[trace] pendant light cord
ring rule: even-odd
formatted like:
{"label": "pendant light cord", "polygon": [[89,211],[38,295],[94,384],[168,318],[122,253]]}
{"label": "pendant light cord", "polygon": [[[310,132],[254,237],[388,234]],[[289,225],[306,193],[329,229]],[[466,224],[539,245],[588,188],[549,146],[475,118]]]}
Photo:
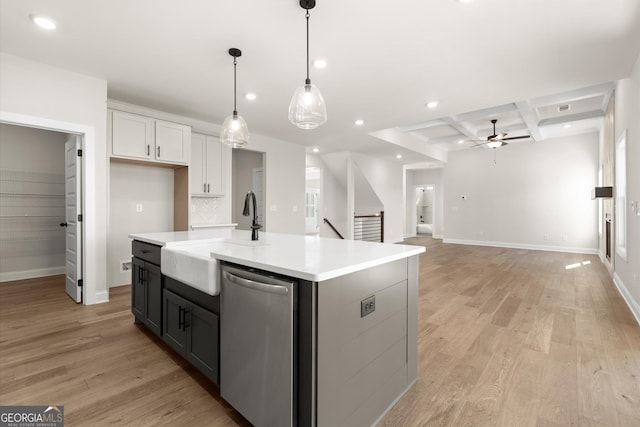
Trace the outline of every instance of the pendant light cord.
{"label": "pendant light cord", "polygon": [[236,94],[237,93],[236,84],[236,71],[237,59],[238,58],[234,57],[234,63],[233,61],[234,67],[234,109],[233,114],[237,116]]}
{"label": "pendant light cord", "polygon": [[306,84],[310,84],[309,71],[309,19],[310,15],[309,13],[309,9],[306,9],[306,41],[307,59],[307,63],[306,65],[307,69],[307,73]]}

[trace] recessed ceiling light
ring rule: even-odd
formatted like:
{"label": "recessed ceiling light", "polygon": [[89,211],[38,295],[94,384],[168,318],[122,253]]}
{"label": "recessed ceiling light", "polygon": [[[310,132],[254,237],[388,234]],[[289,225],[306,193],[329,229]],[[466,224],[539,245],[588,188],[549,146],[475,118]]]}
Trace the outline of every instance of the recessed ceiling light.
{"label": "recessed ceiling light", "polygon": [[358,126],[362,126],[364,123],[365,122],[361,119],[356,119],[354,123]]}
{"label": "recessed ceiling light", "polygon": [[462,140],[461,138],[459,141],[458,139],[458,144],[463,144],[464,142],[463,138]]}
{"label": "recessed ceiling light", "polygon": [[31,20],[40,27],[48,30],[52,30],[56,29],[56,24],[52,19],[42,15],[39,15],[31,14],[30,17]]}
{"label": "recessed ceiling light", "polygon": [[246,99],[251,101],[256,100],[257,96],[255,93],[249,92],[250,93],[246,93],[245,96]]}
{"label": "recessed ceiling light", "polygon": [[429,101],[426,105],[428,108],[433,109],[431,108],[436,108],[438,105],[438,101],[432,101],[430,103]]}
{"label": "recessed ceiling light", "polygon": [[315,153],[318,153],[319,152],[319,148],[313,148],[313,150],[311,150]]}
{"label": "recessed ceiling light", "polygon": [[396,157],[396,159],[401,159],[402,157],[402,155],[401,154],[397,154]]}
{"label": "recessed ceiling light", "polygon": [[313,60],[313,66],[317,69],[323,69],[327,67],[327,61],[324,59],[320,58]]}
{"label": "recessed ceiling light", "polygon": [[568,124],[564,124],[563,126],[566,130],[566,128],[570,128],[571,126],[571,124],[567,123]]}

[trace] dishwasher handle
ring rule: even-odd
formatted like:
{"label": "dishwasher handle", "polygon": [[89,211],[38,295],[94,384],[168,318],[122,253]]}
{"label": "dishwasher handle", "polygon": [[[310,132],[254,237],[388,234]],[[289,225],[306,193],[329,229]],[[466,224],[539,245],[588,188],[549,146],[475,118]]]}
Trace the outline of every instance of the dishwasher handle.
{"label": "dishwasher handle", "polygon": [[273,293],[283,295],[287,295],[289,291],[286,286],[276,285],[269,284],[243,278],[228,272],[229,271],[223,271],[223,278],[237,285],[242,286],[247,288],[264,292],[269,293]]}

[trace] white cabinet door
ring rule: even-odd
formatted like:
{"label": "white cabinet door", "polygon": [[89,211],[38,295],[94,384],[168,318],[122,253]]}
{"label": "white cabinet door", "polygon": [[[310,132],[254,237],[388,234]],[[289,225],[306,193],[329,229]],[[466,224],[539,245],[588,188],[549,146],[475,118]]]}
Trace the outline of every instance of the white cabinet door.
{"label": "white cabinet door", "polygon": [[224,196],[225,191],[225,149],[220,142],[218,138],[210,136],[193,133],[191,140],[191,161],[189,167],[191,194],[197,196],[206,196],[217,197]]}
{"label": "white cabinet door", "polygon": [[155,120],[155,159],[159,161],[175,164],[187,164],[189,161],[189,157],[191,142],[191,132],[189,126],[159,120]]}
{"label": "white cabinet door", "polygon": [[112,120],[112,155],[131,158],[144,159],[153,159],[155,154],[151,151],[154,149],[154,119],[133,114],[117,111],[113,111]]}
{"label": "white cabinet door", "polygon": [[224,177],[225,163],[223,157],[223,148],[221,143],[218,138],[207,136],[206,141],[206,178],[208,194],[214,196],[220,196],[224,195]]}
{"label": "white cabinet door", "polygon": [[204,135],[193,133],[191,139],[191,158],[189,170],[191,194],[202,196],[206,195],[206,190],[205,165],[206,159],[205,154],[206,136]]}

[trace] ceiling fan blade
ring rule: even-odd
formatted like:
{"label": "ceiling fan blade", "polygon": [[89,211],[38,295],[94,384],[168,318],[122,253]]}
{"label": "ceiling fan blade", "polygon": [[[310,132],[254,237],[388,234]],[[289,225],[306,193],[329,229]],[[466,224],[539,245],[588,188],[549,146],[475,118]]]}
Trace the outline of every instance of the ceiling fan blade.
{"label": "ceiling fan blade", "polygon": [[494,139],[500,140],[504,139],[504,137],[508,134],[503,132],[499,134],[494,137]]}
{"label": "ceiling fan blade", "polygon": [[530,138],[530,136],[528,135],[524,136],[519,136],[504,138],[501,139],[504,141],[508,140],[523,139]]}

